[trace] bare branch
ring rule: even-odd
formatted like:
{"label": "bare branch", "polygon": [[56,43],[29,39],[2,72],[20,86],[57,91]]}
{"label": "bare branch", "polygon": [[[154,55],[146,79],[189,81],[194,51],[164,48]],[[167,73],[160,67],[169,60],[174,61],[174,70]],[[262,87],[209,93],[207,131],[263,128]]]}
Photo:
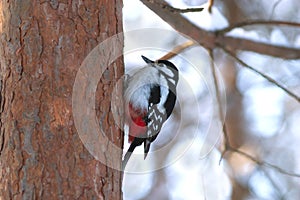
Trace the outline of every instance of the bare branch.
{"label": "bare branch", "polygon": [[216,45],[226,46],[229,50],[230,49],[234,52],[238,51],[238,50],[255,52],[261,54],[268,55],[285,59],[300,59],[300,49],[293,48],[280,46],[276,46],[274,45],[257,42],[245,39],[226,36],[219,36],[217,39]]}
{"label": "bare branch", "polygon": [[[294,173],[289,172],[277,166],[264,161],[262,161],[245,152],[242,151],[231,146],[228,135],[225,122],[224,120],[223,127],[223,135],[224,137],[225,147],[223,151],[219,162],[221,162],[224,156],[228,151],[237,153],[249,159],[259,165],[271,168],[281,173],[289,176],[298,177],[300,178],[300,174]],[[215,88],[216,95],[218,104],[219,113],[219,117],[222,121],[223,114],[223,111],[221,101],[219,90],[219,86],[218,83],[215,69],[213,59],[214,61],[212,50],[209,50],[209,54],[211,58],[211,68],[213,76]],[[239,63],[242,62],[245,67],[245,63],[237,58],[235,55],[229,54],[231,53],[225,50],[227,49],[223,49],[223,50],[238,61]],[[255,70],[252,66],[250,68]],[[260,74],[261,76],[261,72],[259,72]]]}
{"label": "bare branch", "polygon": [[272,78],[263,73],[251,66],[246,63],[237,57],[234,53],[222,46],[219,47],[232,57],[239,63],[243,66],[258,74],[267,80],[283,90],[284,91],[290,96],[299,102],[300,102],[300,97],[291,91],[287,88],[282,85]]}
{"label": "bare branch", "polygon": [[244,156],[245,157],[252,161],[258,165],[268,167],[273,169],[283,174],[294,177],[300,178],[300,174],[296,173],[289,172],[277,166],[267,162],[259,160],[259,159],[245,152],[235,148],[231,147],[230,147],[226,150],[237,153]]}
{"label": "bare branch", "polygon": [[165,2],[164,1],[160,2],[158,2],[151,0],[146,0],[150,3],[154,3],[160,6],[161,8],[166,9],[171,12],[183,13],[194,12],[200,12],[205,8],[189,8],[183,9],[179,8],[175,8],[171,6]]}
{"label": "bare branch", "polygon": [[264,25],[281,26],[288,26],[298,28],[300,28],[300,24],[295,22],[279,21],[275,20],[273,21],[267,20],[269,21],[263,20],[250,20],[248,21],[241,22],[234,24],[233,24],[225,28],[218,31],[216,32],[221,33],[225,33],[230,31],[236,28],[253,25]]}
{"label": "bare branch", "polygon": [[277,7],[282,1],[283,0],[277,0],[272,7],[272,13],[271,11],[270,20],[272,18],[275,12],[275,10]]}
{"label": "bare branch", "polygon": [[[211,60],[211,66],[214,82],[217,100],[218,101],[220,118],[222,121],[223,113],[219,91],[219,87],[213,62],[213,49],[219,47],[235,59],[238,63],[260,75],[286,92],[290,96],[300,102],[300,97],[289,90],[270,77],[257,70],[238,58],[235,54],[238,50],[249,51],[253,51],[262,54],[278,57],[285,59],[300,59],[300,49],[277,46],[239,38],[228,37],[223,34],[235,28],[250,25],[282,25],[296,27],[300,27],[299,23],[275,21],[261,21],[263,20],[242,22],[231,26],[216,32],[207,31],[196,26],[183,17],[178,12],[170,10],[170,6],[163,0],[141,0],[144,4],[180,33],[187,35],[197,42],[205,48],[208,49]],[[226,127],[226,122],[223,125],[223,131],[225,143],[225,147],[222,153],[221,161],[226,152],[235,152],[251,160],[261,166],[268,167],[281,173],[290,176],[300,178],[300,174],[289,172],[277,166],[264,161],[262,161],[249,154],[231,146]],[[187,42],[177,47],[160,59],[168,59],[179,53],[189,47],[194,45],[194,42]],[[214,0],[209,0],[210,5],[212,6]]]}
{"label": "bare branch", "polygon": [[252,51],[263,54],[278,57],[285,59],[300,59],[300,49],[276,46],[255,41],[247,40],[248,39],[234,38],[229,36],[225,36],[222,34],[218,34],[218,32],[207,31],[198,27],[190,22],[182,16],[177,12],[172,12],[167,9],[162,8],[160,4],[168,4],[162,0],[141,0],[145,5],[180,33],[187,35],[204,47],[208,49],[213,49],[219,44],[235,52],[236,50]]}
{"label": "bare branch", "polygon": [[214,58],[213,51],[211,50],[209,50],[209,55],[211,59],[210,65],[214,82],[216,97],[218,105],[219,118],[222,123],[223,121],[223,129],[224,145],[224,149],[221,156],[219,163],[220,163],[228,149],[229,148],[231,147],[228,133],[227,132],[226,124],[225,120],[225,116],[223,112],[222,101],[221,103],[221,98],[218,81],[216,72],[214,62]]}
{"label": "bare branch", "polygon": [[214,33],[205,31],[205,30],[200,29],[195,25],[191,23],[177,12],[171,12],[167,9],[162,8],[161,4],[162,5],[166,4],[168,5],[165,1],[161,0],[141,0],[144,4],[145,5],[154,12],[166,22],[176,30],[179,32],[187,35],[205,47],[214,47],[214,43],[215,37]]}
{"label": "bare branch", "polygon": [[174,12],[184,13],[193,12],[200,12],[205,8],[191,8],[181,9],[172,7],[168,8]]}
{"label": "bare branch", "polygon": [[172,50],[168,53],[162,57],[157,60],[166,60],[170,59],[183,51],[188,48],[194,45],[196,45],[196,43],[195,43],[191,40],[190,40],[186,42],[178,46],[177,46]]}
{"label": "bare branch", "polygon": [[209,13],[212,13],[212,7],[214,3],[214,0],[208,0],[208,9]]}
{"label": "bare branch", "polygon": [[259,167],[262,169],[260,169],[264,174],[265,176],[270,182],[277,193],[278,194],[275,194],[277,198],[275,199],[281,199],[283,200],[284,198],[283,199],[284,195],[282,191],[281,190],[281,186],[280,188],[276,182],[275,182],[273,178],[270,174],[268,170],[265,170],[269,168],[267,168]]}

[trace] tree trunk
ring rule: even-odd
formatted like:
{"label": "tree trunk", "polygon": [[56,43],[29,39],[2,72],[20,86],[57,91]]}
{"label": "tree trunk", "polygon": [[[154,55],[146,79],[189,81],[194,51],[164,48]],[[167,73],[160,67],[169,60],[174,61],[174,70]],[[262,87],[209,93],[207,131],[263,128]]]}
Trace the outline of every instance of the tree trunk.
{"label": "tree trunk", "polygon": [[[98,161],[88,152],[79,137],[74,124],[72,109],[72,90],[76,75],[82,62],[87,55],[97,44],[115,34],[122,31],[122,1],[91,0],[47,1],[28,0],[14,1],[0,1],[0,87],[1,91],[0,100],[1,127],[0,138],[0,199],[99,199],[121,199],[121,173],[117,170],[112,169]],[[108,68],[108,74],[98,87],[102,90],[97,96],[101,104],[97,107],[103,129],[116,146],[121,147],[122,143],[121,131],[115,126],[111,117],[110,97],[115,82],[123,73],[123,61],[119,59]],[[114,45],[115,51],[122,52],[123,42],[121,38],[119,42]],[[116,161],[121,162],[121,155],[112,155]],[[123,91],[117,91],[120,95]]]}

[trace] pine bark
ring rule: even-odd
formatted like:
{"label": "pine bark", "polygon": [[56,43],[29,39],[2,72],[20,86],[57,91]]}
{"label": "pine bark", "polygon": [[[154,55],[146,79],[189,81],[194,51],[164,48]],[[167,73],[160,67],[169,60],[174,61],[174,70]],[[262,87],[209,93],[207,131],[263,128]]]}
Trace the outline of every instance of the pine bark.
{"label": "pine bark", "polygon": [[[0,1],[0,107],[0,199],[99,199],[121,199],[121,172],[107,167],[93,157],[86,149],[82,143],[75,128],[72,113],[72,89],[76,74],[82,62],[87,55],[97,44],[113,35],[122,31],[122,1],[86,0],[39,1],[35,0]],[[114,126],[110,114],[110,96],[114,83],[123,73],[123,61],[119,59],[108,68],[109,73],[98,87],[103,91],[97,96],[101,106],[97,107],[101,116],[102,126],[116,146],[122,147],[122,140],[121,131]],[[121,39],[116,45],[115,50],[122,52],[123,44]]]}

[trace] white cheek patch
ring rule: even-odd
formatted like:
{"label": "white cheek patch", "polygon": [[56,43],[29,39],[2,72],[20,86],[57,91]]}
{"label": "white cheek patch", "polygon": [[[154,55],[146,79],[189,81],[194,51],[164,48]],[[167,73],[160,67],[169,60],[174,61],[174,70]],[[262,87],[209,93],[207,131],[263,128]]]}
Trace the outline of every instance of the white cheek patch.
{"label": "white cheek patch", "polygon": [[138,108],[142,110],[146,110],[148,107],[148,100],[150,96],[150,89],[149,85],[145,85],[138,88],[134,91],[133,90],[129,98],[131,103],[132,103],[133,107]]}
{"label": "white cheek patch", "polygon": [[160,77],[158,73],[159,71],[155,68],[149,65],[145,67],[138,70],[129,78],[125,92],[125,97],[126,103],[130,102],[133,106],[134,107],[143,110],[147,110],[148,108],[148,102],[150,95],[151,84],[152,85],[160,85]]}

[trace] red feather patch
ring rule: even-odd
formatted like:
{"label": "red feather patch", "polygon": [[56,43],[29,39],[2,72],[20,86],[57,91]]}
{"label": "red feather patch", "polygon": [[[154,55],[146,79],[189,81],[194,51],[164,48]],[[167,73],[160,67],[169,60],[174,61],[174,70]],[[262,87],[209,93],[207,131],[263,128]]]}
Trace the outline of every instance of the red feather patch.
{"label": "red feather patch", "polygon": [[129,104],[129,112],[130,118],[127,120],[131,121],[129,123],[129,137],[128,141],[131,143],[134,139],[136,137],[145,137],[144,133],[145,134],[147,130],[147,125],[145,121],[144,120],[145,115],[146,117],[147,111],[143,111],[139,110],[133,108],[132,104]]}

